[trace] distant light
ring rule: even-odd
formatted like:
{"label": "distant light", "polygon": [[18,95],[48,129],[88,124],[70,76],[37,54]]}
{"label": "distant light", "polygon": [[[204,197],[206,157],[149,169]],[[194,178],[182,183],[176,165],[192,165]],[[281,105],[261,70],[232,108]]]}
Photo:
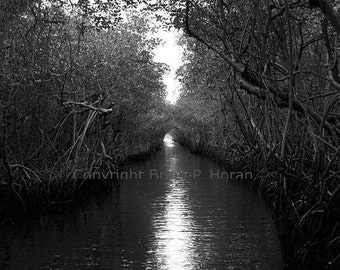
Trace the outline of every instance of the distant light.
{"label": "distant light", "polygon": [[166,134],[163,140],[164,143],[166,147],[173,147],[175,146],[175,142],[173,140],[172,136],[170,134]]}
{"label": "distant light", "polygon": [[173,139],[171,135],[167,133],[164,138],[163,141],[166,142],[173,142]]}
{"label": "distant light", "polygon": [[176,103],[177,99],[179,98],[181,85],[176,76],[176,72],[179,67],[183,64],[182,60],[183,48],[176,43],[181,35],[178,31],[172,30],[169,31],[161,30],[156,33],[156,36],[162,39],[164,43],[156,48],[154,52],[155,52],[155,56],[154,61],[160,62],[168,64],[170,68],[170,73],[163,75],[163,81],[167,88],[167,95],[166,100],[173,104]]}

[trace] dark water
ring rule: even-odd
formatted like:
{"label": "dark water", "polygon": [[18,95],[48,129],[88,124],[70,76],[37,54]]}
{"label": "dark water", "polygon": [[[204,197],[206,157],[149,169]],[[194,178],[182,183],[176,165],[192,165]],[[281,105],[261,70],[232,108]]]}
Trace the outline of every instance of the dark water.
{"label": "dark water", "polygon": [[146,161],[130,165],[123,170],[127,173],[122,175],[121,193],[119,198],[114,194],[93,197],[91,201],[65,213],[21,224],[0,225],[0,269],[156,269],[282,269],[282,264],[277,236],[274,226],[261,200],[242,185],[217,177],[218,167],[208,160],[195,155],[167,139],[162,150]]}

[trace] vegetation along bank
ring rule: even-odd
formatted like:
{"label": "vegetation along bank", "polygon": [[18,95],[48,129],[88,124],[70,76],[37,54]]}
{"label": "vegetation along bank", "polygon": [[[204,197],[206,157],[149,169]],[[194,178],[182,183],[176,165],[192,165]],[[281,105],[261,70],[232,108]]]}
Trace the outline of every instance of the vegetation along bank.
{"label": "vegetation along bank", "polygon": [[69,1],[52,1],[44,3],[40,1],[6,1],[1,3],[0,15],[0,64],[0,150],[1,154],[0,169],[0,214],[30,214],[40,208],[48,209],[54,205],[73,200],[76,196],[81,197],[91,189],[105,188],[115,185],[113,179],[84,179],[85,173],[117,171],[122,163],[152,151],[160,145],[167,129],[167,116],[164,111],[165,101],[165,86],[161,78],[168,68],[165,64],[158,63],[153,60],[153,49],[160,43],[157,39],[150,37],[153,27],[147,19],[132,13],[125,7],[125,21],[117,12],[124,7],[119,5],[113,10],[109,20],[96,14],[100,10],[89,10],[86,3],[72,6]]}
{"label": "vegetation along bank", "polygon": [[339,5],[336,1],[219,1],[187,1],[178,7],[175,23],[188,34],[181,41],[186,48],[184,66],[177,72],[183,86],[181,97],[173,109],[174,129],[173,133],[177,141],[189,146],[193,150],[213,157],[231,171],[252,171],[255,178],[250,182],[262,192],[277,225],[286,269],[340,269],[340,99],[340,83],[338,65],[340,25],[340,17],[337,12]]}

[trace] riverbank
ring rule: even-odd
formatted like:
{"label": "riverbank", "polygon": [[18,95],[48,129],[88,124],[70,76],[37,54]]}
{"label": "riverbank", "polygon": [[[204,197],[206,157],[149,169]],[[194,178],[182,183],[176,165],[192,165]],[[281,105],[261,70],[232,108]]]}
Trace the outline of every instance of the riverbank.
{"label": "riverbank", "polygon": [[251,149],[249,147],[237,144],[232,145],[228,148],[224,148],[210,144],[208,140],[194,140],[194,135],[188,136],[178,131],[172,133],[174,140],[196,153],[205,155],[219,163],[228,171],[250,171],[254,175],[252,180],[246,180],[252,187],[261,193],[276,224],[281,244],[282,254],[286,269],[326,269],[331,270],[339,269],[340,263],[339,257],[340,247],[339,241],[340,230],[338,222],[340,218],[339,207],[339,196],[335,194],[325,194],[325,184],[336,184],[335,179],[317,173],[316,164],[312,160],[296,160],[284,165],[275,154],[259,147]]}
{"label": "riverbank", "polygon": [[[135,177],[131,174],[127,178],[121,177],[121,192],[118,197],[109,193],[94,195],[84,202],[56,215],[46,216],[33,220],[0,225],[0,265],[7,265],[9,269],[85,269],[89,268],[102,269],[227,269],[259,269],[282,270],[282,263],[279,244],[274,224],[266,211],[266,207],[258,196],[253,196],[251,190],[227,181],[221,181],[215,178],[205,181],[211,170],[215,173],[220,167],[204,157],[190,153],[186,148],[168,141],[162,148],[144,161],[129,164],[123,167],[121,172],[144,172],[143,177]],[[202,172],[201,176],[195,176],[192,172],[193,167]],[[150,170],[159,172],[160,177],[150,174]]]}
{"label": "riverbank", "polygon": [[29,172],[36,177],[33,179],[26,179],[17,174],[18,177],[12,179],[10,184],[7,179],[3,179],[0,184],[0,216],[4,219],[11,219],[35,217],[44,214],[48,214],[60,211],[70,205],[73,205],[85,200],[95,193],[119,191],[120,183],[116,176],[122,166],[129,163],[144,159],[151,155],[156,151],[160,149],[163,141],[159,141],[145,145],[138,145],[132,150],[121,156],[116,162],[108,161],[100,167],[83,167],[82,169],[74,167],[68,170],[67,175],[60,170],[60,174],[53,177],[49,176],[48,170],[33,171],[26,167],[22,168],[23,172]]}

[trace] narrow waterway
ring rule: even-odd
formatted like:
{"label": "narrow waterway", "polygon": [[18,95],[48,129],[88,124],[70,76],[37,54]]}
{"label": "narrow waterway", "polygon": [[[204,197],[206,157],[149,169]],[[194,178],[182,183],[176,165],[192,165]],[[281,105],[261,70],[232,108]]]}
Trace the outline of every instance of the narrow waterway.
{"label": "narrow waterway", "polygon": [[94,197],[87,203],[61,214],[19,224],[0,224],[0,269],[38,269],[169,269],[282,269],[282,264],[277,234],[273,223],[261,199],[244,186],[234,181],[228,181],[228,175],[221,176],[223,170],[205,158],[193,154],[181,146],[175,143],[167,135],[162,149],[145,161],[127,165],[121,174],[121,187],[119,199],[115,193]]}

